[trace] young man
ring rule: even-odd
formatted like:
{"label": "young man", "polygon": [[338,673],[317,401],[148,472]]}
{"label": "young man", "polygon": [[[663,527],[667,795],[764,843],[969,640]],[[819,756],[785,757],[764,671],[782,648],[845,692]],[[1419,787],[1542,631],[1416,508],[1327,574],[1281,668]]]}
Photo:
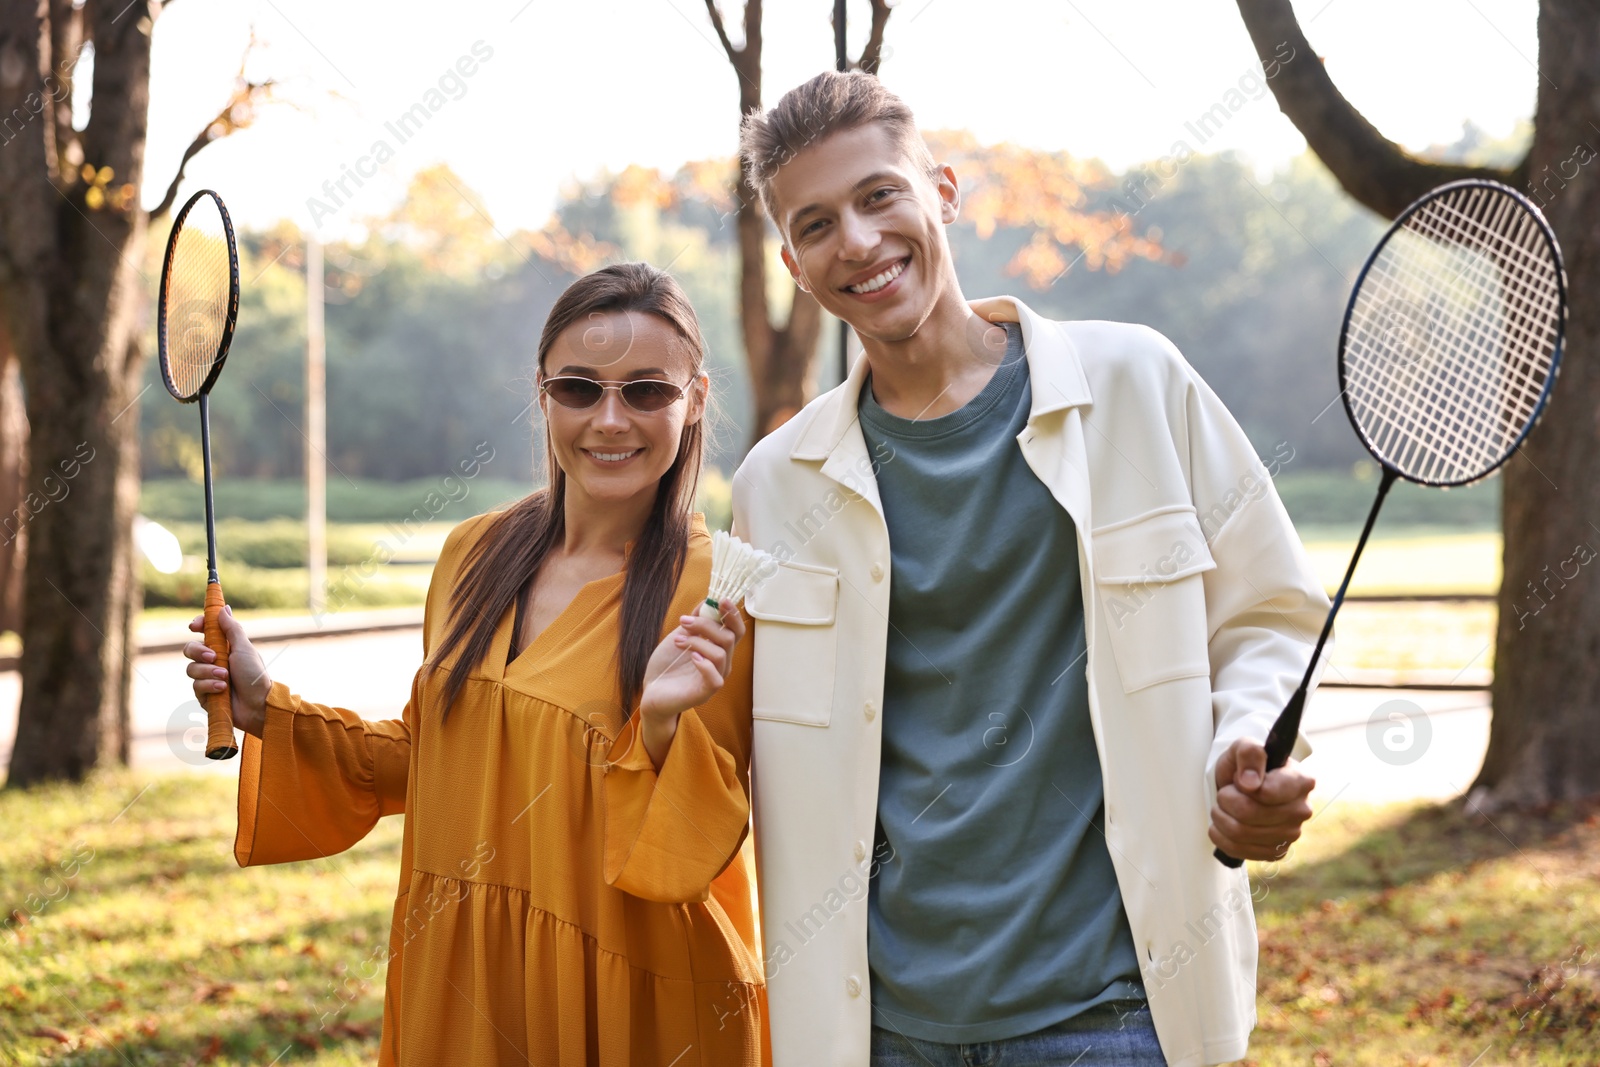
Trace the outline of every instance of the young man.
{"label": "young man", "polygon": [[733,481],[736,530],[781,559],[777,575],[754,593],[754,792],[771,1031],[777,1067],[986,1062],[1093,1065],[1208,1064],[1241,1058],[1254,1023],[1255,933],[1247,876],[1213,859],[1213,845],[1246,859],[1280,858],[1308,818],[1311,781],[1294,762],[1267,775],[1261,741],[1300,678],[1328,605],[1259,459],[1224,407],[1164,337],[1139,325],[1044,320],[1012,297],[968,305],[957,280],[945,231],[961,205],[956,174],[933,161],[906,106],[870,75],[826,73],[745,122],[741,157],[783,241],[783,259],[800,286],[855,329],[866,351],[846,380],[755,446]]}

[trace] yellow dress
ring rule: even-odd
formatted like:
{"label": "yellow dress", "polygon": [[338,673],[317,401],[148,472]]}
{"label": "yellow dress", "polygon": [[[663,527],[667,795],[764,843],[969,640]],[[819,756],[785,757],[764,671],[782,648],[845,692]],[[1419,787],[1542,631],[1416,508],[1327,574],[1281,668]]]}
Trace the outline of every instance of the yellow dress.
{"label": "yellow dress", "polygon": [[[739,643],[726,684],[710,702],[684,713],[659,775],[637,736],[638,715],[623,725],[615,676],[622,582],[621,574],[587,584],[559,617],[508,665],[515,607],[504,613],[485,661],[473,667],[447,722],[440,722],[441,672],[418,671],[402,719],[377,721],[300,699],[278,682],[270,690],[262,739],[246,736],[242,758],[235,857],[242,867],[337,854],[362,839],[383,815],[405,813],[400,876],[390,935],[380,1065],[600,1065],[604,1067],[730,1067],[767,1063],[765,995],[752,902],[753,867],[744,844],[749,823],[750,673],[753,632]],[[424,627],[425,656],[444,638],[450,589],[466,552],[493,515],[463,522],[448,537],[429,590]],[[682,578],[661,634],[695,609],[709,584],[710,538],[697,514]]]}

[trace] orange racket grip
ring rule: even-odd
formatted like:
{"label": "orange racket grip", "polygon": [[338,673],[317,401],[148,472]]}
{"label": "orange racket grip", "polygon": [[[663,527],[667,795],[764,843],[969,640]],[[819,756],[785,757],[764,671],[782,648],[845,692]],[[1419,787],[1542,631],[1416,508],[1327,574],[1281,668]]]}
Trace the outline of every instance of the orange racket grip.
{"label": "orange racket grip", "polygon": [[[238,753],[231,714],[231,677],[229,689],[206,696],[204,704],[208,717],[207,757],[215,760],[230,759]],[[219,623],[224,605],[224,598],[220,583],[211,581],[207,587],[204,616],[204,643],[216,655],[214,666],[227,669],[230,647]]]}

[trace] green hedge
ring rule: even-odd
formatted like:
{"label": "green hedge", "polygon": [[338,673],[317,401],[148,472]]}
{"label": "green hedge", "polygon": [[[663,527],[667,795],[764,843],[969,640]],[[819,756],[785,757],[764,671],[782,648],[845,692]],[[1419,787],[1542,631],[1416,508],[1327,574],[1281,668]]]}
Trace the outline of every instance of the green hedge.
{"label": "green hedge", "polygon": [[[441,478],[392,483],[364,480],[348,481],[333,474],[327,482],[327,518],[331,522],[461,521],[527,495],[533,488],[525,482],[486,478],[445,480]],[[214,483],[214,500],[218,519],[252,520],[303,519],[306,512],[306,492],[303,482],[226,478]],[[184,479],[156,479],[143,482],[140,508],[143,515],[161,522],[203,522],[204,517],[204,491],[198,483]]]}
{"label": "green hedge", "polygon": [[[308,600],[309,579],[306,568],[259,568],[236,562],[219,569],[228,603],[239,609],[304,609]],[[335,609],[423,604],[426,587],[407,578],[407,568],[395,568],[393,574],[380,567],[372,577],[362,578],[358,572],[347,581],[342,570],[329,569],[328,586],[338,589],[338,601],[329,605]],[[190,558],[175,574],[162,574],[145,562],[143,572],[145,607],[178,607],[203,608],[207,578],[204,561]]]}
{"label": "green hedge", "polygon": [[[306,525],[302,520],[278,519],[261,521],[226,519],[218,522],[218,552],[221,560],[262,568],[302,568],[306,567],[307,543]],[[373,555],[375,544],[372,538],[349,528],[331,524],[327,530],[327,561],[330,568],[358,564]],[[184,554],[204,559],[206,552],[204,523],[184,523],[167,521],[164,525],[178,538]]]}
{"label": "green hedge", "polygon": [[[358,481],[352,485],[334,476],[328,482],[327,516],[329,523],[457,522],[518,500],[533,490],[527,483],[483,478],[459,480],[447,488],[440,479],[398,483]],[[219,524],[219,549],[225,557],[267,567],[300,565],[304,558],[305,487],[302,482],[232,478],[218,482],[213,489]],[[186,553],[204,555],[204,500],[202,486],[186,479],[152,479],[142,483],[141,513],[177,532]],[[727,528],[731,519],[731,485],[725,476],[712,467],[703,472],[698,507],[705,512],[710,529]],[[356,549],[352,540],[342,550],[360,553],[352,559],[341,557],[338,562],[358,562],[370,552],[370,544]],[[335,562],[335,531],[329,530],[330,563]],[[449,501],[446,490],[460,497],[462,485],[468,490],[460,501]]]}
{"label": "green hedge", "polygon": [[[1370,510],[1379,483],[1375,466],[1367,466],[1361,478],[1344,471],[1302,470],[1284,469],[1275,480],[1276,490],[1296,525],[1361,525]],[[1446,490],[1419,486],[1401,480],[1391,489],[1378,523],[1384,529],[1407,526],[1453,527],[1497,530],[1500,522],[1500,479],[1495,478],[1471,487]]]}

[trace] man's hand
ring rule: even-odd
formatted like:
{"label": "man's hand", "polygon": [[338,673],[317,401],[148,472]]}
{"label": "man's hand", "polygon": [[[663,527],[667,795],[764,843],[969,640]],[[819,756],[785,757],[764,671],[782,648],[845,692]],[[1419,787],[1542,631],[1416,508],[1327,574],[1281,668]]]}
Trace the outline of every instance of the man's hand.
{"label": "man's hand", "polygon": [[1224,852],[1239,859],[1271,861],[1284,859],[1290,844],[1300,837],[1303,825],[1313,813],[1307,799],[1316,781],[1301,771],[1298,762],[1291,759],[1281,768],[1266,773],[1266,750],[1259,744],[1242,739],[1234,742],[1218,761],[1216,769],[1217,801],[1211,812],[1210,840]]}

